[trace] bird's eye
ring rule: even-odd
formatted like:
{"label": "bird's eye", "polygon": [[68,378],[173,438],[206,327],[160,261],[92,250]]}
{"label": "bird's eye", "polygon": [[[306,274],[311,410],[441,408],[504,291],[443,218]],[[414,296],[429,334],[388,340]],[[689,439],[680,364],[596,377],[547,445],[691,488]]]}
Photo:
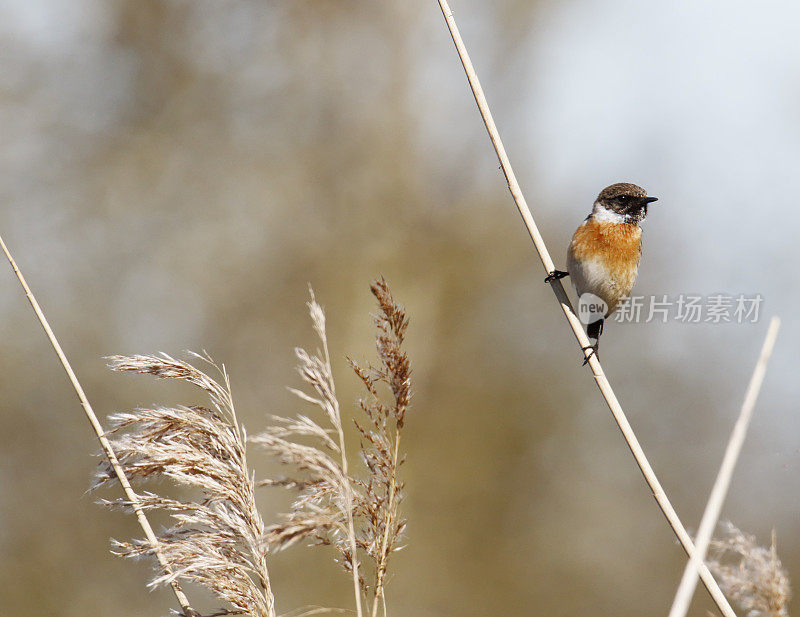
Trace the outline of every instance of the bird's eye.
{"label": "bird's eye", "polygon": [[623,202],[623,203],[627,201],[629,197],[628,195],[620,195],[618,198],[619,201]]}

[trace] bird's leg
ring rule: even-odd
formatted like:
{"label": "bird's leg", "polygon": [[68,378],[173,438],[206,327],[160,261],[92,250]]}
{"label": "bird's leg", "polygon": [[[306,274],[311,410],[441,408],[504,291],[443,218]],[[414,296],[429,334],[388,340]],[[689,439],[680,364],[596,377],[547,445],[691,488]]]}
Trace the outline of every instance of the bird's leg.
{"label": "bird's leg", "polygon": [[586,353],[583,365],[586,365],[591,357],[593,355],[599,359],[599,339],[603,331],[604,323],[604,318],[590,323],[587,327],[587,334],[589,338],[595,338],[595,344],[581,349]]}
{"label": "bird's leg", "polygon": [[565,271],[553,270],[553,272],[549,273],[544,280],[545,283],[550,283],[553,281],[558,280],[567,276],[569,276],[569,273]]}

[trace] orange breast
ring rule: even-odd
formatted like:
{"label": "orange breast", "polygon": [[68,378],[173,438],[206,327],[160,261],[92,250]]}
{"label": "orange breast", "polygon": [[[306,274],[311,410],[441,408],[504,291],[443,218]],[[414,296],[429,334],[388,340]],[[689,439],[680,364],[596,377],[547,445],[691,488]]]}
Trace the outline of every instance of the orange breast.
{"label": "orange breast", "polygon": [[589,292],[602,298],[608,304],[608,315],[615,310],[622,298],[629,295],[636,281],[641,250],[641,229],[635,225],[590,221],[580,226],[574,235],[567,255],[567,268],[570,273],[572,281],[579,295]]}
{"label": "orange breast", "polygon": [[636,271],[641,255],[641,243],[642,229],[636,225],[590,221],[578,227],[572,239],[570,250],[576,260],[581,261],[597,259],[601,261],[612,277],[623,279],[630,275],[631,270]]}

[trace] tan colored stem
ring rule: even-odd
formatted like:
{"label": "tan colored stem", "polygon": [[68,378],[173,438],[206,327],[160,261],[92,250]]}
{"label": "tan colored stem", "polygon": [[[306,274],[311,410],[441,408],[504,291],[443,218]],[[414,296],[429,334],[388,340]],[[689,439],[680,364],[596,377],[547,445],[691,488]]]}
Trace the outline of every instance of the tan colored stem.
{"label": "tan colored stem", "polygon": [[[695,552],[695,547],[670,502],[636,437],[596,355],[590,351],[590,343],[573,309],[560,280],[552,280],[551,286],[570,326],[587,359],[594,378],[638,465],[659,506],[687,554],[691,557]],[[527,204],[510,163],[478,78],[455,21],[447,0],[437,0],[442,12],[468,79],[473,94],[506,178],[512,196],[547,273],[553,273],[555,267]],[[707,567],[701,564],[700,576],[713,599],[725,617],[736,617],[734,612]]]}
{"label": "tan colored stem", "polygon": [[772,317],[760,354],[749,383],[741,409],[727,446],[720,469],[711,492],[695,538],[696,553],[687,563],[668,617],[686,617],[697,583],[697,565],[703,563],[729,487],[734,468],[741,450],[766,371],[767,364],[775,344],[780,324],[780,318]]}
{"label": "tan colored stem", "polygon": [[[167,560],[160,548],[158,540],[134,491],[105,434],[101,425],[88,400],[85,393],[38,303],[1,236],[0,244],[49,340],[59,359],[78,397],[88,419],[97,436],[103,450],[135,513],[137,519],[152,549],[165,573],[170,575],[171,569]],[[180,606],[186,616],[193,616],[198,614],[192,607],[177,581],[172,580],[171,585]]]}
{"label": "tan colored stem", "polygon": [[336,412],[337,422],[336,427],[338,435],[342,466],[342,480],[347,498],[347,517],[348,537],[352,559],[352,577],[357,617],[363,617],[363,612],[361,598],[361,591],[359,579],[359,567],[353,515],[353,493],[350,478],[348,474],[348,463],[344,436],[338,404],[335,392],[335,384],[332,377],[332,369],[326,336],[321,336],[325,357],[327,372],[330,377],[330,384],[332,395],[332,400],[336,406]]}
{"label": "tan colored stem", "polygon": [[[388,555],[388,544],[391,527],[395,524],[394,516],[392,515],[396,493],[396,478],[393,473],[391,481],[387,509],[389,515],[386,522],[381,545],[380,557],[377,570],[375,594],[373,601],[371,616],[377,617],[378,603],[384,594],[384,579],[386,571]],[[395,441],[393,451],[393,464],[392,468],[396,471],[399,457],[400,432],[398,427],[395,434]],[[385,600],[384,602],[384,617],[386,616]]]}

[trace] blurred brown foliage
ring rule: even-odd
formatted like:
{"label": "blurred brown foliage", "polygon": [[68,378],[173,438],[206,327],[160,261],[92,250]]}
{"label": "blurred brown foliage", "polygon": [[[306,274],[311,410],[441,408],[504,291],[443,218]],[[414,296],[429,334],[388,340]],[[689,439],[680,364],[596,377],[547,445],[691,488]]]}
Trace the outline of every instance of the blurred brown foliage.
{"label": "blurred brown foliage", "polygon": [[[309,281],[326,309],[331,350],[344,416],[355,416],[358,384],[344,361],[371,356],[369,280],[384,274],[412,318],[407,342],[416,377],[414,417],[407,427],[407,548],[395,556],[390,604],[397,616],[536,614],[615,616],[667,607],[682,570],[682,557],[586,374],[508,197],[436,6],[339,0],[256,2],[118,0],[78,5],[51,38],[34,43],[9,36],[0,40],[7,83],[0,106],[3,126],[2,230],[99,413],[187,398],[176,386],[113,375],[101,359],[109,354],[207,349],[230,373],[241,421],[255,434],[269,413],[291,414],[298,404],[283,386],[295,383],[292,348],[311,341],[303,308]],[[146,592],[149,566],[124,562],[109,553],[108,538],[137,534],[131,519],[99,509],[85,492],[96,449],[76,402],[14,281],[7,272],[0,280],[0,418],[0,595],[3,615],[162,615],[173,602],[167,591]],[[714,424],[714,413],[738,408],[738,390],[716,394],[729,375],[659,359],[644,327],[623,336],[618,326],[605,335],[609,372],[687,527],[698,518],[728,431]],[[534,27],[540,2],[509,2],[493,15],[474,2],[463,5],[464,24],[501,120],[518,114],[515,72],[500,60]],[[275,555],[270,566],[280,612],[307,605],[351,606],[348,579],[318,552],[295,549]],[[553,201],[540,218],[556,256],[575,220],[574,209]],[[790,570],[800,557],[793,533],[784,533],[782,557]],[[269,494],[262,495],[264,512],[286,508]],[[744,355],[740,369],[743,380],[753,363]],[[766,514],[756,519],[762,527],[775,522]],[[530,196],[539,203],[534,174]],[[759,526],[735,516],[747,530]]]}

